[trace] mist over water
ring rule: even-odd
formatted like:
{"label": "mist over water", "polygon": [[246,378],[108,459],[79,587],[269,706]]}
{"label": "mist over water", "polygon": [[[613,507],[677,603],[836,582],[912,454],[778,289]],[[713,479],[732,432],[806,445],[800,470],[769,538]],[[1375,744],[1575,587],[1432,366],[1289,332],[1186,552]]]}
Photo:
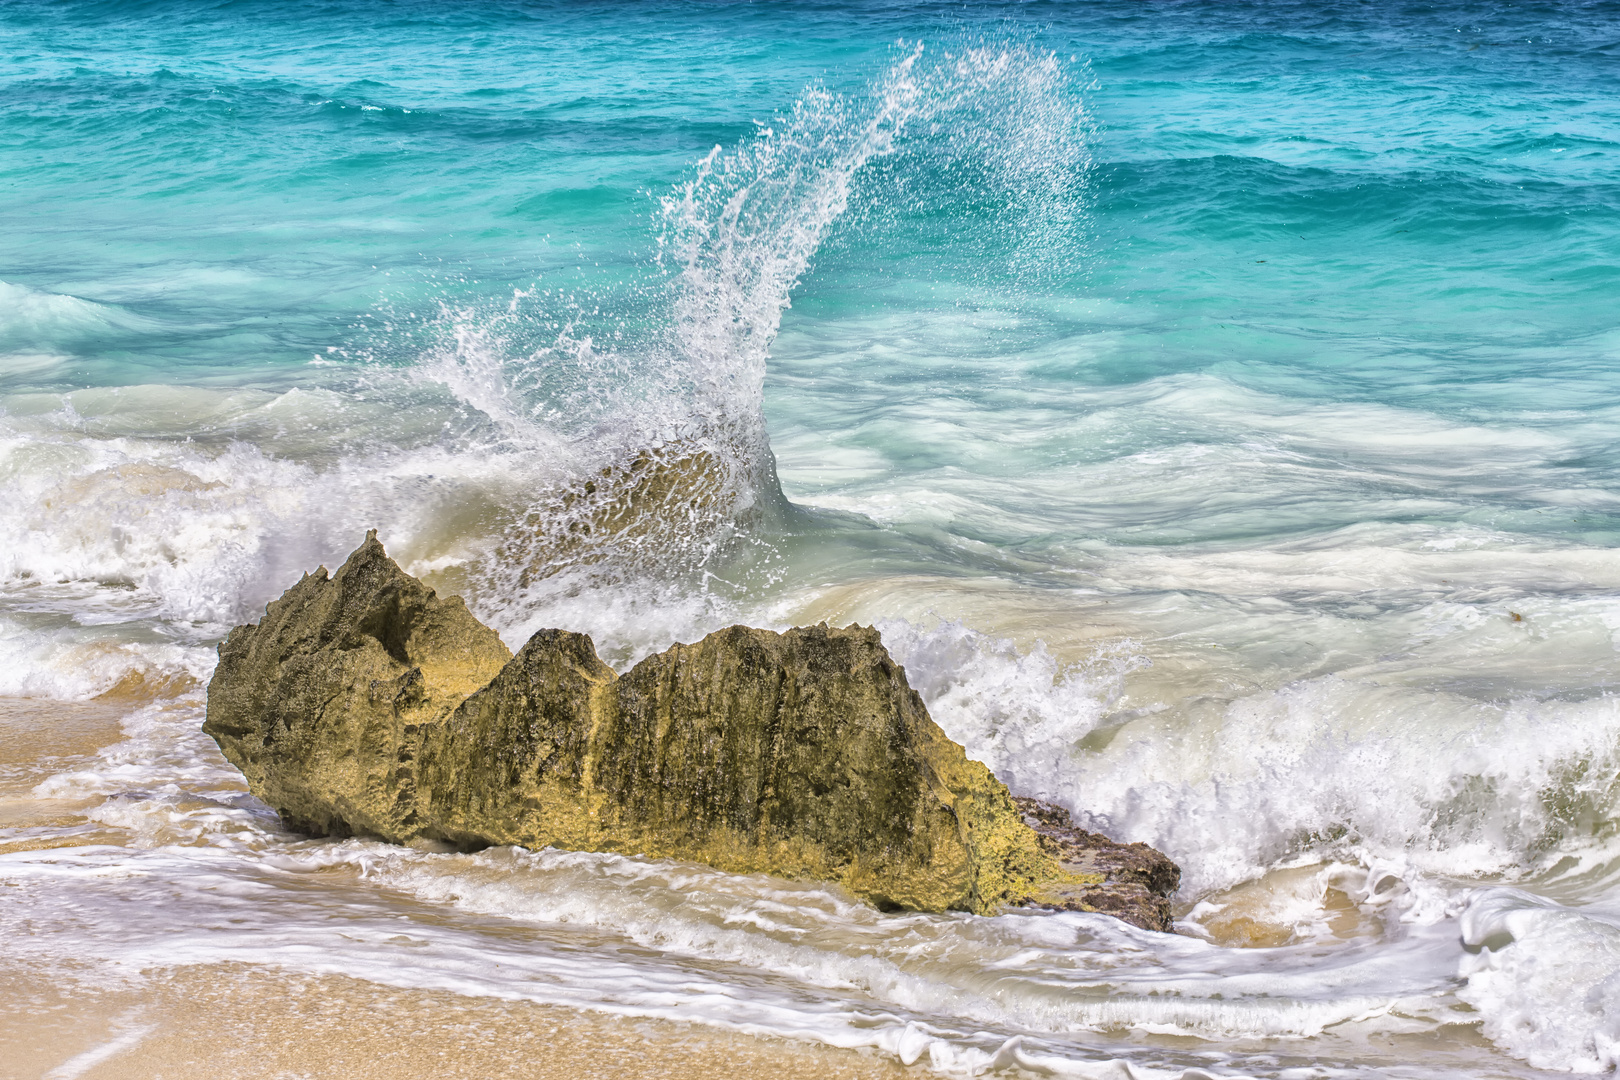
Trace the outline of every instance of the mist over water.
{"label": "mist over water", "polygon": [[[1620,21],[1608,6],[1084,5],[920,13],[900,5],[555,8],[52,6],[0,3],[6,141],[0,144],[0,880],[0,964],[101,988],[231,962],[865,1047],[950,1074],[1472,1076],[1611,1071],[1620,1059],[1620,576],[1613,370],[1620,357],[1620,113],[1609,90]],[[466,856],[288,835],[198,730],[215,643],[318,563],[333,569],[373,526],[402,566],[468,602],[515,647],[546,625],[588,631],[616,667],[730,623],[875,622],[941,725],[1015,789],[1061,802],[1092,828],[1160,847],[1184,867],[1179,936],[1150,935],[1092,915],[884,916],[825,888],[606,855],[501,850]]]}

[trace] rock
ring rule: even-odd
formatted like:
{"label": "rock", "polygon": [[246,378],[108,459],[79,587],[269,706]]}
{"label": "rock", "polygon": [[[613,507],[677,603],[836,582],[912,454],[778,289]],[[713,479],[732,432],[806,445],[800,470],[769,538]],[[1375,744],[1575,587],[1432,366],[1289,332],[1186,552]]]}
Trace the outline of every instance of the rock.
{"label": "rock", "polygon": [[1075,826],[1067,809],[1028,798],[1013,798],[1024,820],[1038,835],[1043,849],[1059,862],[1064,877],[1036,890],[1029,902],[1030,906],[1106,913],[1143,929],[1172,932],[1173,914],[1170,898],[1180,886],[1180,868],[1167,857],[1144,843],[1121,844]]}
{"label": "rock", "polygon": [[511,655],[496,633],[475,620],[459,597],[444,600],[389,559],[373,531],[330,580],[324,568],[309,574],[268,607],[259,625],[236,627],[219,649],[219,662],[208,688],[206,730],[244,775],[253,793],[277,810],[290,828],[318,835],[370,834],[390,838],[415,836],[420,829],[414,764],[423,734],[499,673]]}
{"label": "rock", "polygon": [[209,688],[207,730],[262,798],[294,829],[321,835],[372,834],[388,841],[439,840],[469,848],[500,844],[607,851],[695,860],[726,870],[836,881],[882,908],[990,913],[1023,903],[1105,911],[1144,926],[1127,900],[1163,884],[1145,855],[1129,865],[1103,848],[1108,842],[1033,812],[937,727],[872,628],[813,626],[780,632],[735,626],[644,660],[621,677],[599,659],[588,636],[542,629],[514,656],[454,598],[443,600],[388,559],[372,533],[336,575],[310,574],[269,607],[261,623],[232,630]]}
{"label": "rock", "polygon": [[621,678],[598,659],[588,637],[556,629],[538,632],[490,686],[474,695],[424,741],[420,790],[429,834],[454,842],[554,846],[690,859],[732,871],[835,880],[883,908],[988,911],[1023,898],[1057,869],[1022,822],[1004,786],[940,731],[871,628],[831,629],[823,625],[781,633],[736,626],[646,659]]}
{"label": "rock", "polygon": [[527,516],[508,532],[500,553],[504,564],[519,568],[515,582],[520,589],[563,571],[628,566],[688,569],[701,564],[733,536],[737,522],[756,516],[780,496],[772,459],[754,476],[742,465],[760,456],[740,449],[689,443],[670,443],[604,467],[584,482],[570,482],[542,494]]}

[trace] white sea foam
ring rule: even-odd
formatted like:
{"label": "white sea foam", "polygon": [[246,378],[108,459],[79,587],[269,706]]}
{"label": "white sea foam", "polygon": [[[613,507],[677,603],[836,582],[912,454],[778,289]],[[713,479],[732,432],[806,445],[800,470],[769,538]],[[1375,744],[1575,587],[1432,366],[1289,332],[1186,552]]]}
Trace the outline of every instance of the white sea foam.
{"label": "white sea foam", "polygon": [[61,626],[57,620],[31,620],[0,616],[0,696],[82,701],[107,692],[138,677],[146,686],[205,682],[213,667],[212,650],[184,644],[129,640],[122,626]]}
{"label": "white sea foam", "polygon": [[[895,528],[943,526],[1007,546],[1050,537],[1041,555],[1089,571],[1099,545],[1069,539],[1106,535],[1120,542],[1236,544],[1258,532],[1279,540],[1290,531],[1304,548],[1334,529],[1391,522],[1446,521],[1423,541],[1456,542],[1478,549],[1567,547],[1572,524],[1604,521],[1620,502],[1601,485],[1573,482],[1563,462],[1605,452],[1613,414],[1485,425],[1389,405],[1316,403],[1242,386],[1216,374],[1174,375],[1118,386],[1051,377],[1034,358],[1000,355],[968,316],[946,311],[929,320],[872,321],[822,330],[814,342],[794,341],[777,368],[792,381],[791,409],[771,410],[785,491],[798,501],[861,514]],[[887,372],[899,367],[930,392],[888,396],[860,374],[867,364]],[[975,382],[937,375],[982,361],[988,352],[1002,376],[992,392]],[[1160,563],[1145,562],[1133,585],[1173,566],[1177,553],[1160,551]],[[1339,563],[1341,587],[1366,589],[1377,580],[1356,580],[1354,560]],[[829,353],[847,357],[836,378],[815,379]],[[1225,552],[1261,571],[1270,546],[1260,552]],[[825,468],[847,454],[859,454],[859,472]],[[1476,522],[1482,501],[1505,528]],[[1288,588],[1281,574],[1265,574],[1270,589]],[[1601,567],[1599,581],[1613,585],[1614,565]],[[1082,354],[1099,351],[1091,342],[1068,345]]]}
{"label": "white sea foam", "polygon": [[134,1047],[155,1029],[156,1025],[140,1023],[141,1009],[131,1009],[112,1020],[112,1037],[68,1059],[45,1074],[42,1080],[76,1080],[86,1072]]}
{"label": "white sea foam", "polygon": [[1113,836],[1150,842],[1181,862],[1191,896],[1235,885],[1299,856],[1338,857],[1406,876],[1533,875],[1573,858],[1596,865],[1615,854],[1611,842],[1591,825],[1620,814],[1609,779],[1620,767],[1620,699],[1491,702],[1435,690],[1332,675],[1293,682],[1206,708],[1153,712],[1115,725],[1102,745],[1081,742],[1104,722],[1132,664],[1128,653],[1082,667],[1061,668],[1042,648],[1021,654],[1007,643],[947,622],[927,632],[902,622],[884,625],[886,639],[945,730],[1020,791],[1056,799]]}
{"label": "white sea foam", "polygon": [[905,667],[911,684],[923,696],[935,720],[952,736],[967,743],[971,756],[984,762],[1019,794],[1053,799],[1072,794],[1064,779],[1077,742],[1100,722],[1122,689],[1121,675],[1146,661],[1119,648],[1087,665],[1060,666],[1041,643],[1024,652],[1011,643],[947,620],[928,631],[900,619],[879,622],[886,646]]}
{"label": "white sea foam", "polygon": [[[251,616],[303,572],[323,563],[334,569],[368,528],[379,528],[391,550],[408,567],[444,570],[485,556],[495,542],[503,512],[523,491],[558,475],[557,465],[539,454],[460,452],[454,447],[383,448],[325,464],[277,456],[252,443],[228,438],[202,444],[162,437],[159,431],[88,437],[80,429],[105,422],[123,425],[120,406],[149,417],[173,398],[192,415],[167,415],[168,424],[272,429],[264,443],[275,446],[274,430],[303,427],[297,413],[313,408],[319,420],[333,410],[328,400],[295,391],[265,400],[221,401],[218,394],[154,388],[93,406],[83,393],[56,398],[58,410],[0,417],[0,580],[18,589],[80,582],[133,590],[127,607],[183,623],[230,624]],[[362,408],[355,419],[375,424],[387,421]]]}
{"label": "white sea foam", "polygon": [[1463,958],[1458,972],[1468,983],[1458,996],[1484,1015],[1483,1032],[1495,1042],[1539,1068],[1588,1073],[1611,1072],[1620,1065],[1620,919],[1611,912],[1582,911],[1513,889],[1480,890],[1470,901],[1461,919],[1462,936],[1471,953]]}

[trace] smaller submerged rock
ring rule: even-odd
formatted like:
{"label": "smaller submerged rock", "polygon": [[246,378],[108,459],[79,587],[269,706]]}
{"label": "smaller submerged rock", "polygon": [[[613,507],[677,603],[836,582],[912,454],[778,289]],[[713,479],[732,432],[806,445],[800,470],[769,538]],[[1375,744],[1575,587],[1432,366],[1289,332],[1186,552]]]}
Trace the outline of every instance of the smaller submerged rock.
{"label": "smaller submerged rock", "polygon": [[1169,901],[1180,871],[1145,845],[1117,845],[1073,827],[1063,810],[1012,798],[1004,784],[941,731],[872,627],[800,627],[781,633],[738,625],[645,659],[621,677],[599,659],[589,636],[562,630],[540,630],[515,656],[455,598],[443,599],[388,558],[372,533],[333,577],[319,569],[270,605],[259,625],[238,626],[221,646],[203,728],[291,828],[319,835],[371,834],[398,844],[427,838],[469,847],[512,844],[692,859],[726,870],[836,881],[881,908],[988,913],[1023,904],[1105,912],[1150,929],[1169,929]]}

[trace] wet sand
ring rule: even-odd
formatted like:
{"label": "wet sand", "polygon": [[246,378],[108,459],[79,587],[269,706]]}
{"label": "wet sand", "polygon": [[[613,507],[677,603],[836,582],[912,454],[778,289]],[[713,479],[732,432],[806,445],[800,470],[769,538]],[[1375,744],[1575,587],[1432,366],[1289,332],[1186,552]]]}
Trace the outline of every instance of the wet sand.
{"label": "wet sand", "polygon": [[14,969],[0,976],[0,995],[9,1005],[0,1024],[0,1074],[15,1080],[441,1080],[631,1080],[636,1077],[663,1080],[878,1080],[934,1075],[868,1053],[669,1022],[619,1017],[528,1003],[464,997],[444,992],[393,989],[341,976],[308,976],[243,966],[186,968],[121,988],[78,985],[54,975]]}

